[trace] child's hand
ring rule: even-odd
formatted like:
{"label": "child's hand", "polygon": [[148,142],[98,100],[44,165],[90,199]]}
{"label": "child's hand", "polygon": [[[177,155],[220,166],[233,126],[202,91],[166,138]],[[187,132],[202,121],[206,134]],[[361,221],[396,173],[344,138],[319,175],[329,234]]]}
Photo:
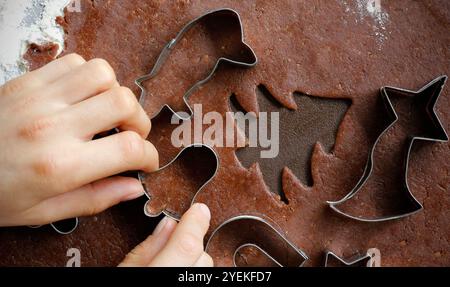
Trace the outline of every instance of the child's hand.
{"label": "child's hand", "polygon": [[127,267],[213,267],[213,261],[209,255],[204,252],[203,243],[203,239],[209,227],[209,223],[211,215],[207,206],[203,204],[194,204],[186,213],[178,224],[173,220],[167,217],[162,220],[156,228],[154,233],[127,255],[126,259],[118,266]]}
{"label": "child's hand", "polygon": [[[152,171],[158,168],[158,154],[153,145],[145,140],[150,130],[151,124],[149,119],[130,90],[119,85],[112,69],[104,60],[94,60],[87,62],[80,56],[72,54],[59,59],[40,69],[29,73],[0,87],[0,226],[39,225],[77,216],[92,215],[120,202],[137,198],[143,194],[143,188],[137,179],[120,177],[106,178],[125,171],[134,170]],[[122,132],[102,139],[92,140],[95,134],[119,127]]]}

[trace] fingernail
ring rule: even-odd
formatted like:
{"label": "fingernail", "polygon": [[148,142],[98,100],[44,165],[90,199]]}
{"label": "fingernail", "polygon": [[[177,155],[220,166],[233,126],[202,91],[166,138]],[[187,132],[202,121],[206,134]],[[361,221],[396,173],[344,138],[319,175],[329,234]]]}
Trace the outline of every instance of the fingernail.
{"label": "fingernail", "polygon": [[160,233],[164,228],[170,220],[168,217],[164,217],[158,224],[154,230],[153,233],[153,235],[156,235]]}
{"label": "fingernail", "polygon": [[198,203],[197,205],[196,203],[196,208],[202,212],[205,217],[209,220],[211,219],[211,215],[210,210],[207,205],[206,205],[202,203]]}

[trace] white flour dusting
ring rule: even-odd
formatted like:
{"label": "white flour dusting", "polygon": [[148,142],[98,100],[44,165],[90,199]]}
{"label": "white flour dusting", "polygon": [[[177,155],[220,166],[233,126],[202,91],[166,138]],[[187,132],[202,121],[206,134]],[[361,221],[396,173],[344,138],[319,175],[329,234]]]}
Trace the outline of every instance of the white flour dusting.
{"label": "white flour dusting", "polygon": [[342,3],[344,6],[346,12],[351,13],[357,14],[357,21],[372,21],[373,23],[372,27],[373,31],[378,43],[381,47],[383,43],[388,37],[388,33],[386,27],[389,20],[389,16],[387,12],[383,11],[382,6],[382,0],[355,0],[351,2],[355,5],[349,5],[347,1],[343,0]]}
{"label": "white flour dusting", "polygon": [[5,0],[0,0],[0,85],[10,79],[18,76],[27,71],[27,64],[22,56],[30,43],[34,43],[41,44],[50,42],[57,43],[61,53],[64,43],[64,32],[55,22],[55,17],[63,15],[63,9],[71,0]]}
{"label": "white flour dusting", "polygon": [[[10,79],[18,76],[27,71],[27,64],[22,56],[30,43],[34,43],[41,44],[51,42],[59,44],[60,52],[63,48],[64,42],[64,34],[62,28],[55,23],[55,17],[63,15],[63,9],[69,4],[70,0],[0,0],[0,85]],[[386,12],[382,10],[381,0],[342,0],[341,2],[344,6],[347,13],[357,14],[357,21],[373,21],[372,30],[381,48],[383,43],[388,37],[386,26],[389,20],[389,16]]]}

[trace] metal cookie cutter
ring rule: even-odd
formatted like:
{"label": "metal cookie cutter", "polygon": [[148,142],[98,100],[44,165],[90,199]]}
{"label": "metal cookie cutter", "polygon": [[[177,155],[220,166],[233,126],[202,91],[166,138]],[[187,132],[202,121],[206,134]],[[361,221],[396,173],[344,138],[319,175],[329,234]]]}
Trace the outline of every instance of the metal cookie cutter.
{"label": "metal cookie cutter", "polygon": [[[257,57],[252,48],[245,42],[242,21],[238,12],[229,8],[220,8],[222,9],[212,10],[188,23],[163,49],[150,73],[139,78],[135,82],[141,90],[140,101],[143,107],[146,99],[147,92],[143,84],[143,82],[156,77],[168,57],[177,44],[189,30],[199,23],[206,17],[218,14],[227,14],[237,19],[239,23],[241,36],[241,41],[251,53],[251,59],[247,62],[238,61],[224,57],[220,57],[207,77],[199,81],[195,84],[184,94],[183,99],[185,104],[189,110],[189,116],[185,117],[179,114],[168,105],[163,105],[170,110],[182,120],[188,120],[193,116],[193,111],[188,102],[189,98],[195,90],[196,90],[202,85],[209,81],[213,76],[221,63],[227,63],[238,66],[245,67],[254,67],[258,62]],[[161,112],[162,108],[161,109],[155,116]]]}
{"label": "metal cookie cutter", "polygon": [[[285,266],[300,267],[310,258],[300,249],[293,244],[268,221],[262,217],[251,215],[241,215],[227,220],[214,230],[208,240],[205,249],[206,252],[210,252],[214,243],[214,238],[219,238],[221,232],[229,231],[234,234],[238,231],[236,239],[231,241],[227,240],[226,246],[233,250],[229,252],[225,251],[224,255],[233,256],[233,265],[237,268],[236,258],[238,254],[243,248],[252,247],[261,252],[276,265],[281,267]],[[286,256],[286,246],[290,256]],[[284,248],[279,248],[281,244]]]}
{"label": "metal cookie cutter", "polygon": [[[183,97],[183,101],[189,110],[189,114],[187,117],[174,111],[169,105],[165,104],[155,116],[159,114],[165,108],[171,111],[175,116],[184,121],[190,120],[193,115],[193,111],[188,101],[193,92],[212,78],[221,63],[227,63],[238,66],[245,67],[252,67],[256,65],[258,60],[253,50],[244,40],[243,25],[239,14],[234,10],[227,8],[223,8],[208,12],[205,14],[193,20],[183,27],[174,39],[171,40],[163,49],[150,73],[139,78],[135,82],[141,91],[140,100],[141,105],[144,106],[148,94],[143,82],[156,77],[173,49],[175,48],[177,43],[183,38],[186,33],[203,19],[208,16],[212,16],[216,14],[225,14],[237,19],[239,23],[242,43],[251,52],[251,56],[249,62],[236,61],[232,59],[224,57],[220,57],[215,64],[212,70],[207,77],[199,81],[190,88],[188,90]],[[186,147],[168,164],[155,172],[159,172],[166,168],[180,157],[186,149],[202,147],[210,150],[215,155],[217,162],[216,171],[211,179],[202,186],[196,193],[192,201],[193,203],[198,193],[202,190],[204,186],[212,180],[217,172],[219,163],[219,159],[217,153],[210,147],[204,144],[196,143],[196,144]],[[143,180],[146,174],[141,171],[138,176],[141,183],[143,183],[145,192],[150,202],[151,196]],[[168,216],[177,220],[179,219],[179,215],[174,214],[164,209],[163,213]],[[146,215],[153,217],[158,215],[149,214],[147,210],[148,201],[144,208]]]}
{"label": "metal cookie cutter", "polygon": [[[334,211],[346,217],[365,222],[379,222],[403,218],[416,213],[423,209],[423,205],[415,198],[410,189],[408,183],[408,167],[411,150],[413,145],[416,140],[439,142],[447,142],[449,138],[435,110],[436,103],[442,91],[447,80],[447,76],[443,75],[435,79],[422,88],[418,92],[392,87],[383,87],[381,90],[381,96],[384,102],[390,117],[390,123],[386,129],[380,134],[372,148],[363,175],[352,191],[339,201],[333,202],[327,202]],[[389,95],[391,92],[409,94],[415,97],[427,97],[426,112],[432,124],[433,132],[433,136],[425,137],[420,137],[414,136],[409,141],[405,155],[405,163],[403,167],[403,173],[404,189],[407,193],[411,201],[415,205],[415,209],[406,213],[376,218],[366,218],[358,217],[340,210],[339,206],[356,195],[365,184],[371,175],[373,170],[373,159],[376,146],[381,138],[398,120],[398,116],[390,100]],[[426,93],[430,93],[429,97]]]}
{"label": "metal cookie cutter", "polygon": [[[191,149],[198,148],[203,148],[210,152],[214,157],[216,161],[216,168],[213,174],[196,192],[191,202],[191,206],[194,202],[195,203],[197,195],[201,192],[204,187],[214,178],[218,171],[219,163],[219,158],[215,150],[207,145],[202,144],[200,145],[193,144],[186,147],[170,162],[156,171],[151,173],[152,174],[164,171],[167,168],[181,157],[185,153]],[[148,212],[148,208],[147,207],[150,202],[152,198],[151,194],[147,190],[148,187],[144,184],[145,180],[146,174],[141,172],[138,174],[140,182],[143,184],[146,195],[148,198],[148,200],[144,206],[144,214],[149,217],[157,217],[161,215],[161,213],[173,219],[178,221],[182,215],[176,214],[166,209],[157,214],[153,214]]]}
{"label": "metal cookie cutter", "polygon": [[334,252],[328,251],[326,252],[325,257],[324,267],[329,267],[330,257],[334,258],[342,264],[348,267],[366,266],[367,267],[381,267],[381,254],[378,248],[372,248],[367,250],[367,253],[363,255],[356,255],[349,259],[344,259],[338,256]]}
{"label": "metal cookie cutter", "polygon": [[[50,225],[56,232],[62,235],[66,235],[70,234],[74,231],[75,231],[77,227],[79,222],[78,218],[70,218],[72,219],[67,219],[52,223]],[[28,226],[31,228],[38,228],[42,227],[42,225],[39,225],[35,226]]]}

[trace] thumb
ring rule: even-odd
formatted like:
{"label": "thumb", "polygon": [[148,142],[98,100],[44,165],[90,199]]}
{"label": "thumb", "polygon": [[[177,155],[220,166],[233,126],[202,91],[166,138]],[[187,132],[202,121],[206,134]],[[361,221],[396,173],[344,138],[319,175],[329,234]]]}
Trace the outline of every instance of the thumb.
{"label": "thumb", "polygon": [[152,235],[149,236],[146,240],[141,243],[130,252],[119,266],[120,267],[147,267],[151,262],[156,255],[166,244],[175,229],[177,225],[176,221],[168,217],[164,217],[155,229]]}

